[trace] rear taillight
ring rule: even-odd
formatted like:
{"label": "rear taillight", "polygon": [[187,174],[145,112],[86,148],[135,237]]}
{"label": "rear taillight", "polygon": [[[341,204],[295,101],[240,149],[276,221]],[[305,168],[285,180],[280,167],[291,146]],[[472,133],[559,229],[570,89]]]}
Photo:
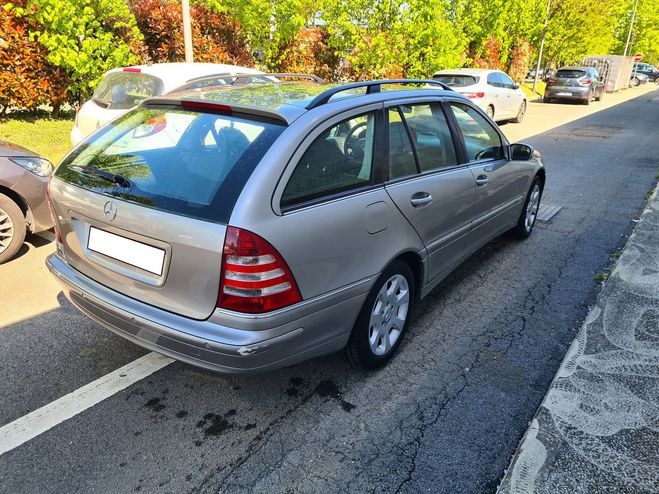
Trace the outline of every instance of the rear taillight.
{"label": "rear taillight", "polygon": [[582,79],[578,81],[580,85],[585,86],[586,86],[590,85],[592,81],[589,79]]}
{"label": "rear taillight", "polygon": [[125,67],[124,69],[123,67],[123,72],[137,73],[141,73],[141,69],[136,67]]}
{"label": "rear taillight", "polygon": [[288,266],[276,249],[265,240],[252,232],[234,227],[227,227],[222,259],[222,269],[218,307],[239,312],[254,313],[268,312],[294,304],[302,300],[295,280]]}
{"label": "rear taillight", "polygon": [[51,203],[51,191],[50,193],[52,179],[52,175],[48,178],[47,193],[47,201],[50,214],[52,223],[53,222],[56,239],[58,243],[62,243],[61,233],[58,226],[54,209]]}
{"label": "rear taillight", "polygon": [[479,98],[483,98],[485,94],[484,92],[465,92],[461,94],[471,99]]}
{"label": "rear taillight", "polygon": [[547,82],[547,84],[553,84],[557,82],[555,79],[549,79]]}

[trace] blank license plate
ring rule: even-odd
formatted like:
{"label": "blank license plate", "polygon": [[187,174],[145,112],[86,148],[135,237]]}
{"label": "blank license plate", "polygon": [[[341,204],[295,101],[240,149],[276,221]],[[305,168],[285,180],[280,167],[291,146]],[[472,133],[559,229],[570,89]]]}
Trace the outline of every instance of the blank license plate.
{"label": "blank license plate", "polygon": [[572,96],[572,93],[570,92],[557,92],[556,95],[559,96]]}
{"label": "blank license plate", "polygon": [[165,254],[164,250],[147,245],[94,227],[90,227],[88,243],[88,248],[93,251],[142,269],[157,275],[162,275]]}

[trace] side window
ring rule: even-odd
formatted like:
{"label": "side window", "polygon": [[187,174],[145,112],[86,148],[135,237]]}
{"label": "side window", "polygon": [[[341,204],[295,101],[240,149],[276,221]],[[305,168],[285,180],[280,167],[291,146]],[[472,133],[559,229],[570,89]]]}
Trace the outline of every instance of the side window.
{"label": "side window", "polygon": [[285,207],[320,198],[370,184],[372,170],[375,114],[371,112],[345,120],[327,129],[313,141],[302,156],[288,182],[282,195],[281,206]]}
{"label": "side window", "polygon": [[448,124],[440,105],[433,102],[433,104],[407,105],[401,106],[401,110],[410,130],[417,153],[420,169],[424,172],[454,166],[458,164],[456,155]]}
{"label": "side window", "polygon": [[503,73],[501,73],[497,75],[499,75],[505,88],[513,89],[514,88],[514,84],[512,80],[511,80],[509,76]]}
{"label": "side window", "polygon": [[469,161],[473,161],[502,159],[504,156],[502,140],[495,128],[479,113],[475,109],[468,105],[460,103],[451,103],[451,107],[464,138]]}
{"label": "side window", "polygon": [[412,146],[406,129],[400,113],[397,108],[389,109],[388,116],[389,120],[388,124],[389,146],[389,177],[392,179],[413,175],[417,173],[417,168]]}
{"label": "side window", "polygon": [[500,77],[498,73],[489,73],[487,77],[487,84],[494,87],[502,87],[502,83]]}

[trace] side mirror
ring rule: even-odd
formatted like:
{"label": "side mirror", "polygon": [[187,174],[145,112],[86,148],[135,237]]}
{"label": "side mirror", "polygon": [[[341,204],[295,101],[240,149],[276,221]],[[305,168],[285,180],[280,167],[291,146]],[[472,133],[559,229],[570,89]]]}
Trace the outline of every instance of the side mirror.
{"label": "side mirror", "polygon": [[518,89],[520,88],[520,84],[518,83],[513,83],[513,89]]}
{"label": "side mirror", "polygon": [[511,156],[511,160],[522,161],[527,161],[533,158],[535,152],[533,148],[529,145],[521,143],[515,143],[510,146]]}

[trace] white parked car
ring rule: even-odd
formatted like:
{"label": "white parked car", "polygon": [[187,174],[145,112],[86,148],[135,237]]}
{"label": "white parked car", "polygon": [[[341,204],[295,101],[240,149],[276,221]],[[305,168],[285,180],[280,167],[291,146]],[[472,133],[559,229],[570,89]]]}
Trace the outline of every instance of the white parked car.
{"label": "white parked car", "polygon": [[196,79],[219,74],[263,74],[257,70],[239,66],[208,63],[160,63],[162,64],[143,65],[113,69],[107,72],[96,89],[91,99],[79,107],[70,136],[74,146],[104,124],[127,112],[149,97],[165,94]]}
{"label": "white parked car", "polygon": [[460,69],[443,70],[435,73],[433,79],[446,84],[455,91],[468,97],[494,120],[499,121],[509,120],[518,123],[523,120],[527,106],[526,95],[508,75],[501,71],[488,69],[473,69],[466,68]]}

